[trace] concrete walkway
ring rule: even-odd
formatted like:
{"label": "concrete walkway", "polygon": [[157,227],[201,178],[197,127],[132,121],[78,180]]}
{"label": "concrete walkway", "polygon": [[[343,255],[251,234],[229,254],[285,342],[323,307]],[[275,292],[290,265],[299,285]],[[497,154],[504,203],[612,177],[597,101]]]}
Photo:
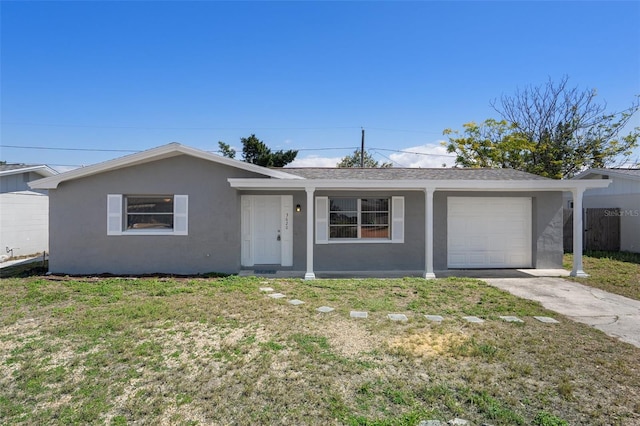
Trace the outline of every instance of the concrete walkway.
{"label": "concrete walkway", "polygon": [[546,308],[566,316],[575,321],[587,324],[604,332],[608,335],[619,339],[640,348],[640,301],[628,298],[559,278],[541,277],[537,278],[483,278],[487,283],[519,297],[540,302]]}

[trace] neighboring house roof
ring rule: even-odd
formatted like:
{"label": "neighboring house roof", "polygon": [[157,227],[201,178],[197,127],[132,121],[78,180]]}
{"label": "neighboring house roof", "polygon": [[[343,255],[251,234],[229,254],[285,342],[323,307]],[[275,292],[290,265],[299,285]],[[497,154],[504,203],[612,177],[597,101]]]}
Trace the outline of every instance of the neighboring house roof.
{"label": "neighboring house roof", "polygon": [[588,169],[573,177],[573,179],[588,179],[593,176],[596,175],[622,178],[640,181],[640,169],[626,168],[595,168],[593,169]]}
{"label": "neighboring house roof", "polygon": [[53,176],[59,173],[46,165],[38,165],[16,164],[0,164],[0,176],[5,176],[17,174],[33,172],[39,174],[44,177],[48,177]]}
{"label": "neighboring house roof", "polygon": [[356,179],[377,180],[478,180],[482,181],[489,180],[549,180],[548,178],[512,169],[455,168],[362,168],[285,168],[286,172],[308,179],[341,179],[352,180]]}
{"label": "neighboring house roof", "polygon": [[282,171],[263,167],[233,159],[228,158],[197,149],[185,146],[178,143],[172,143],[165,145],[122,157],[100,163],[58,174],[58,175],[28,183],[32,189],[55,189],[62,182],[81,178],[101,173],[135,165],[142,164],[179,155],[186,155],[245,170],[263,175],[270,178],[289,179],[301,179],[303,178]]}

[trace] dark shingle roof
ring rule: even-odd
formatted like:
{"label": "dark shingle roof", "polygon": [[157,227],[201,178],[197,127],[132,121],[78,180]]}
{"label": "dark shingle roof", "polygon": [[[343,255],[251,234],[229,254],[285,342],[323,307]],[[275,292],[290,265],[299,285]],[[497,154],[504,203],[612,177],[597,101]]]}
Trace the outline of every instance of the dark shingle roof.
{"label": "dark shingle roof", "polygon": [[488,180],[547,180],[547,178],[532,174],[512,169],[453,168],[336,168],[283,168],[282,171],[308,179],[362,180]]}

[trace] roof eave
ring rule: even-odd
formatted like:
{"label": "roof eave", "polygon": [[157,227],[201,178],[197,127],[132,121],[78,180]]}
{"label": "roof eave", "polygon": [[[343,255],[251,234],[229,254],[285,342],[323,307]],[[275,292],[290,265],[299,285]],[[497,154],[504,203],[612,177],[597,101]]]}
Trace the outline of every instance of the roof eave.
{"label": "roof eave", "polygon": [[54,176],[58,174],[58,172],[46,165],[38,165],[34,166],[30,166],[22,168],[2,171],[0,171],[0,176],[7,176],[17,174],[32,172],[40,174],[43,176],[48,177]]}
{"label": "roof eave", "polygon": [[230,178],[228,180],[231,187],[241,190],[279,190],[324,189],[347,190],[353,189],[362,190],[378,190],[382,189],[397,190],[417,190],[432,189],[436,190],[477,191],[570,191],[579,189],[600,188],[608,187],[612,180],[462,180],[331,180],[325,179],[283,180]]}
{"label": "roof eave", "polygon": [[121,157],[63,173],[31,182],[28,185],[33,189],[56,189],[60,183],[97,174],[122,168],[171,157],[182,154],[245,170],[273,178],[280,179],[290,179],[294,180],[303,178],[287,173],[224,157],[176,143],[172,143],[158,147]]}

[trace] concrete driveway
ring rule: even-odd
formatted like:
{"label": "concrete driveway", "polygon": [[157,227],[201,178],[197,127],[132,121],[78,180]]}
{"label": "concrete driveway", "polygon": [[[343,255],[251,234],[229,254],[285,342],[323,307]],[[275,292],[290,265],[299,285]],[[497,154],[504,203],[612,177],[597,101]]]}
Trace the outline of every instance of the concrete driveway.
{"label": "concrete driveway", "polygon": [[540,302],[546,308],[568,317],[575,321],[587,324],[604,332],[608,335],[619,339],[640,348],[640,301],[613,294],[577,283],[559,278],[542,277],[532,278],[482,278],[489,284],[523,298]]}

